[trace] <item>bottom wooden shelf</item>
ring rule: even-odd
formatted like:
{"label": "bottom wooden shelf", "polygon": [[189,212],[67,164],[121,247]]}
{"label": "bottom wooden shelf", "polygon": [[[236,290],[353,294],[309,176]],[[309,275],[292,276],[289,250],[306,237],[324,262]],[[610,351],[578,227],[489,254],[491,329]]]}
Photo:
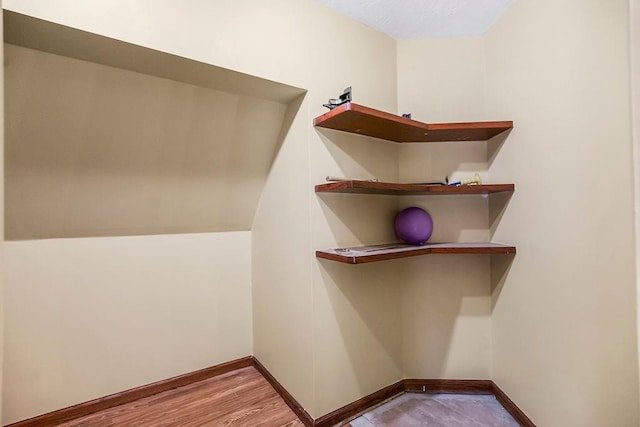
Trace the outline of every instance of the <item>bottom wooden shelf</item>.
{"label": "bottom wooden shelf", "polygon": [[420,246],[397,243],[321,250],[316,251],[316,257],[349,264],[357,264],[423,255],[434,254],[516,254],[516,247],[499,243],[487,242],[464,242],[462,243],[430,243]]}

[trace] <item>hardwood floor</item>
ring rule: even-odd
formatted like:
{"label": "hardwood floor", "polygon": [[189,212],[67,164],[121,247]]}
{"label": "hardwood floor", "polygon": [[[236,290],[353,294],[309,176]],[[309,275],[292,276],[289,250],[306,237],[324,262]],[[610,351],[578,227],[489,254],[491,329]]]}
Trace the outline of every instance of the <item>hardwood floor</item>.
{"label": "hardwood floor", "polygon": [[[255,367],[266,369],[255,360],[256,365],[242,368],[97,412],[72,420],[57,424],[51,416],[46,420],[36,418],[19,423],[26,426],[57,427],[148,427],[195,427],[204,426],[227,427],[305,427],[303,423],[260,372]],[[471,426],[512,427],[523,425],[535,425],[529,421],[518,423],[493,394],[436,394],[403,392],[406,385],[401,381],[385,389],[394,397],[378,406],[370,398],[367,403],[373,408],[353,420],[348,417],[363,409],[350,413],[343,410],[382,391],[380,391],[313,421],[303,409],[301,413],[310,425],[331,425],[338,423],[346,427],[403,427],[427,425],[437,427],[467,427]],[[59,413],[57,419],[65,419]],[[300,407],[294,400],[294,407]],[[173,381],[173,386],[181,383]],[[266,370],[264,375],[271,376]]]}
{"label": "hardwood floor", "polygon": [[57,425],[59,427],[149,426],[158,427],[178,426],[183,427],[210,426],[233,426],[304,427],[302,423],[259,372],[254,367],[247,367],[212,378],[158,394]]}

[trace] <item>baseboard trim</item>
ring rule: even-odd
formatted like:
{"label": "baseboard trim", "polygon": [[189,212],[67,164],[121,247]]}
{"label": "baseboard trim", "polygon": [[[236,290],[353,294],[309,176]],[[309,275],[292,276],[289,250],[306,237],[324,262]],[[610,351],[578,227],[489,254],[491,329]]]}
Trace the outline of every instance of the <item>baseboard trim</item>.
{"label": "baseboard trim", "polygon": [[331,426],[347,420],[352,417],[361,413],[374,406],[376,406],[388,399],[403,393],[404,391],[404,382],[402,380],[355,401],[331,412],[315,420],[314,427],[324,427]]}
{"label": "baseboard trim", "polygon": [[156,382],[85,402],[11,424],[5,427],[45,427],[65,422],[120,405],[124,404],[156,394],[220,375],[253,365],[253,357],[249,356],[200,370]]}
{"label": "baseboard trim", "polygon": [[404,391],[418,393],[449,393],[472,394],[493,394],[493,383],[489,380],[458,380],[436,379],[404,379]]}
{"label": "baseboard trim", "polygon": [[519,407],[492,381],[492,391],[494,395],[498,401],[510,414],[521,426],[526,427],[536,427],[535,425]]}
{"label": "baseboard trim", "polygon": [[282,398],[289,407],[307,427],[314,427],[315,423],[314,419],[311,416],[302,406],[276,379],[257,358],[251,356],[253,366],[270,384]]}
{"label": "baseboard trim", "polygon": [[266,379],[306,427],[328,427],[344,422],[404,392],[480,394],[492,394],[522,427],[537,427],[492,380],[403,379],[333,411],[314,420],[303,407],[277,380],[255,356],[248,356],[242,358],[121,392],[75,405],[11,424],[5,427],[45,427],[65,422],[166,391],[207,379],[239,369],[252,366]]}

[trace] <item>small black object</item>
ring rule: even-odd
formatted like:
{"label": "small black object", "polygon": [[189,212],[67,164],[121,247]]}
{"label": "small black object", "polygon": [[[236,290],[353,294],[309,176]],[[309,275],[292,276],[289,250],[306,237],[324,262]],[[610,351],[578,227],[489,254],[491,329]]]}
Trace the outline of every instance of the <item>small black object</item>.
{"label": "small black object", "polygon": [[412,118],[412,114],[410,113],[405,113],[401,115],[403,116],[401,117],[410,119]]}
{"label": "small black object", "polygon": [[323,106],[330,109],[330,110],[335,108],[343,104],[351,101],[352,99],[352,89],[351,87],[347,87],[343,92],[343,94],[337,99],[329,99],[328,103],[327,104],[323,104]]}

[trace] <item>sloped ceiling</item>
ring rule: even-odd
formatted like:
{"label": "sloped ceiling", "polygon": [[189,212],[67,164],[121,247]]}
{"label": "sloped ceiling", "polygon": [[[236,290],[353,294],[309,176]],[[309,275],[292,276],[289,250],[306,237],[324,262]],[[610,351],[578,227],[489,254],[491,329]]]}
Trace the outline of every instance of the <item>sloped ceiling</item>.
{"label": "sloped ceiling", "polygon": [[319,0],[324,4],[362,23],[397,39],[443,38],[454,37],[471,37],[484,35],[500,17],[513,0]]}
{"label": "sloped ceiling", "polygon": [[5,144],[6,240],[213,232],[250,230],[261,193],[276,155],[304,90],[33,18],[7,11],[3,15],[5,35]]}

